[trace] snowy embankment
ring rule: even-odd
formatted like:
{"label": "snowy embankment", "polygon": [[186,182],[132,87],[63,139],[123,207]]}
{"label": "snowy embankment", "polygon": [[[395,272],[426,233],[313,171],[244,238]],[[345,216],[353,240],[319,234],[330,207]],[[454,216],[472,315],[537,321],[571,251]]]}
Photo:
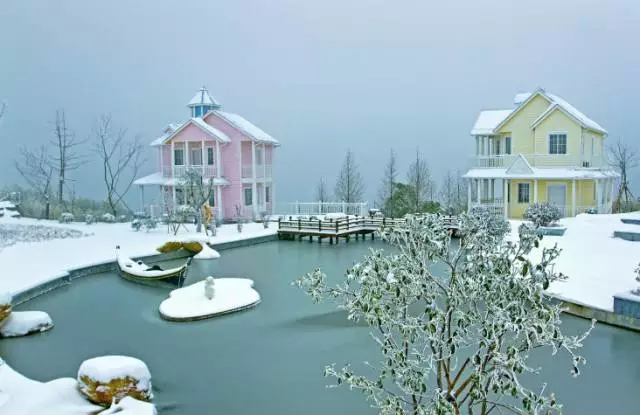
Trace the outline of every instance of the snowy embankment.
{"label": "snowy embankment", "polygon": [[23,336],[28,334],[47,331],[53,327],[53,322],[48,313],[40,311],[12,311],[0,327],[0,337],[6,338]]}
{"label": "snowy embankment", "polygon": [[[636,288],[638,284],[635,280],[634,269],[640,261],[640,242],[632,242],[613,237],[613,232],[622,230],[636,232],[640,232],[640,225],[623,224],[620,218],[640,218],[640,213],[597,215],[582,214],[575,217],[562,219],[559,224],[568,228],[563,236],[544,236],[540,247],[552,248],[556,243],[562,252],[556,262],[555,270],[568,276],[566,281],[554,282],[548,290],[549,293],[569,301],[613,312],[613,296]],[[512,231],[510,238],[517,239],[517,229],[522,221],[511,221]],[[541,249],[531,253],[531,259],[534,261],[540,258]]]}
{"label": "snowy embankment", "polygon": [[0,221],[0,250],[5,247],[13,245],[22,242],[26,243],[46,241],[56,239],[79,238],[85,235],[80,230],[59,226],[47,226],[39,224],[24,224],[25,219],[19,220],[12,220],[9,218]]}
{"label": "snowy embankment", "polygon": [[194,225],[184,225],[176,236],[167,232],[167,227],[160,225],[155,230],[134,232],[129,223],[116,223],[112,224],[100,223],[88,225],[83,223],[59,224],[57,222],[28,219],[1,218],[0,225],[42,225],[53,228],[73,230],[87,236],[80,238],[72,238],[17,242],[0,251],[0,291],[6,291],[14,295],[56,278],[67,274],[67,270],[109,262],[115,260],[116,245],[120,245],[123,251],[134,257],[157,254],[156,249],[168,241],[182,238],[188,240],[200,237],[211,243],[216,244],[277,234],[277,225],[266,229],[259,223],[250,223],[244,224],[242,233],[238,233],[234,224],[221,226],[214,237],[205,238],[203,234],[196,234]]}

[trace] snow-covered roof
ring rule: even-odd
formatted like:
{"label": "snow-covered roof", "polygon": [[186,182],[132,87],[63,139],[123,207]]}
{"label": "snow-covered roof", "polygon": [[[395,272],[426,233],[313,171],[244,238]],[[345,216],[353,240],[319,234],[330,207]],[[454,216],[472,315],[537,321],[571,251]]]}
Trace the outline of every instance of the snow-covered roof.
{"label": "snow-covered roof", "polygon": [[476,135],[493,134],[494,129],[514,110],[508,109],[505,110],[489,110],[481,111],[471,131],[471,135]]}
{"label": "snow-covered roof", "polygon": [[619,177],[619,174],[612,170],[597,170],[583,169],[561,168],[541,168],[531,167],[532,173],[522,173],[508,172],[509,168],[493,168],[489,169],[483,168],[477,168],[471,169],[462,177],[479,179],[484,178],[493,178],[504,179],[519,178],[542,179],[598,179]]}
{"label": "snow-covered roof", "polygon": [[150,143],[150,146],[157,146],[161,145],[172,135],[174,131],[180,128],[185,123],[170,123],[164,131],[164,134],[154,140]]}
{"label": "snow-covered roof", "polygon": [[169,124],[163,135],[151,142],[150,146],[158,146],[168,142],[184,128],[189,124],[193,124],[205,132],[213,138],[225,143],[227,143],[231,141],[229,137],[223,132],[208,124],[200,117],[196,117],[180,124]]}
{"label": "snow-covered roof", "polygon": [[222,106],[213,98],[211,96],[205,86],[203,86],[189,102],[188,105],[190,107],[200,105],[208,105],[216,107]]}
{"label": "snow-covered roof", "polygon": [[588,117],[561,97],[550,93],[545,94],[550,98],[563,109],[569,113],[578,120],[586,127],[594,130],[599,131],[605,134],[608,133],[600,125]]}
{"label": "snow-covered roof", "polygon": [[533,93],[529,92],[519,93],[515,95],[514,100],[515,108],[510,110],[499,110],[481,111],[471,132],[472,135],[488,135],[495,134],[497,129],[516,114],[526,101],[533,99],[534,95],[540,95],[547,99],[550,103],[549,107],[532,123],[532,129],[557,108],[563,111],[568,115],[573,118],[584,127],[590,129],[606,134],[608,133],[597,123],[588,117],[564,99],[554,94],[546,92],[544,89],[540,88]]}
{"label": "snow-covered roof", "polygon": [[214,113],[222,118],[236,128],[258,142],[270,143],[275,145],[279,145],[279,141],[274,138],[241,116],[237,114],[216,110]]}
{"label": "snow-covered roof", "polygon": [[[156,185],[173,186],[182,184],[182,180],[178,178],[167,177],[163,176],[161,172],[157,172],[140,178],[135,180],[133,184],[140,185]],[[223,178],[209,178],[204,181],[208,183],[212,179],[213,181],[213,185],[229,185],[229,181]]]}

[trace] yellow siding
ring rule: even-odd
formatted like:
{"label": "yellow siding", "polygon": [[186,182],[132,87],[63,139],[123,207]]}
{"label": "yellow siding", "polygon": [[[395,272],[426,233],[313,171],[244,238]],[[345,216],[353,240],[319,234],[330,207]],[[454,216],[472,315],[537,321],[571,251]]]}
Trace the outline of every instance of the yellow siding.
{"label": "yellow siding", "polygon": [[[527,207],[534,202],[534,180],[510,180],[510,198],[508,216],[514,219],[521,219]],[[576,208],[585,207],[591,207],[595,205],[594,180],[576,180]],[[537,183],[538,190],[537,197],[538,202],[547,202],[547,189],[549,185],[562,184],[566,186],[565,204],[570,207],[572,203],[572,180],[538,180]],[[530,203],[518,203],[518,183],[530,183]]]}
{"label": "yellow siding", "polygon": [[528,103],[510,120],[498,131],[501,135],[506,136],[510,135],[512,138],[512,154],[534,154],[534,145],[531,124],[549,107],[550,102],[538,95]]}
{"label": "yellow siding", "polygon": [[[573,119],[564,114],[561,110],[556,109],[541,122],[536,128],[534,132],[535,140],[535,153],[540,156],[535,158],[535,166],[541,167],[570,165],[577,162],[579,158],[582,132],[581,126]],[[555,132],[567,133],[567,155],[550,155],[549,150],[549,134]]]}

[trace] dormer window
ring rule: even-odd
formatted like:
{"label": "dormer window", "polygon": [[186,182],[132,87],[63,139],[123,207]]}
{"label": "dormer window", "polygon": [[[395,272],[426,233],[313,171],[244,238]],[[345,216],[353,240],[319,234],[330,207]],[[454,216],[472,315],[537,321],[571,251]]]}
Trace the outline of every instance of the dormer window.
{"label": "dormer window", "polygon": [[550,133],[549,136],[549,154],[567,154],[567,133]]}

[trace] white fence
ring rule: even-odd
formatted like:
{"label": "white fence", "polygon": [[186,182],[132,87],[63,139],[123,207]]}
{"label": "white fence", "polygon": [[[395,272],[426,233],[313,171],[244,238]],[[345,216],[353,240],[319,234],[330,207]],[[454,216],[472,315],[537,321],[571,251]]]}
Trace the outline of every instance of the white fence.
{"label": "white fence", "polygon": [[368,203],[366,202],[355,203],[337,202],[291,202],[293,203],[278,204],[274,210],[274,214],[283,215],[320,215],[330,213],[343,213],[349,215],[353,215],[364,216],[368,214]]}

